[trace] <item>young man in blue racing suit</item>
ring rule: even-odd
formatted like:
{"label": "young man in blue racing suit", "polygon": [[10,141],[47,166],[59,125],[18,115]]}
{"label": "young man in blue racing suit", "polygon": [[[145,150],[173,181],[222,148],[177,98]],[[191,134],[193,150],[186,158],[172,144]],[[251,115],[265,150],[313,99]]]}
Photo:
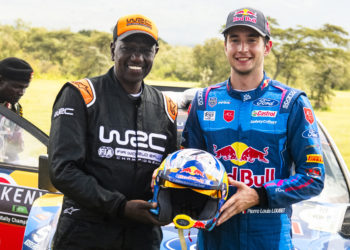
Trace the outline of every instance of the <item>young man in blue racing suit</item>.
{"label": "young man in blue racing suit", "polygon": [[[323,190],[324,174],[323,161],[316,120],[311,106],[304,92],[289,87],[269,78],[263,71],[264,58],[271,50],[272,45],[268,23],[263,13],[254,9],[243,8],[234,11],[229,14],[224,32],[225,40],[225,52],[231,67],[230,77],[226,81],[198,91],[193,101],[187,122],[183,132],[182,146],[186,148],[196,148],[203,149],[215,155],[223,163],[230,178],[230,199],[223,205],[216,229],[210,232],[200,231],[197,244],[199,249],[293,249],[291,238],[291,205],[319,194]],[[296,166],[293,174],[293,162]]]}

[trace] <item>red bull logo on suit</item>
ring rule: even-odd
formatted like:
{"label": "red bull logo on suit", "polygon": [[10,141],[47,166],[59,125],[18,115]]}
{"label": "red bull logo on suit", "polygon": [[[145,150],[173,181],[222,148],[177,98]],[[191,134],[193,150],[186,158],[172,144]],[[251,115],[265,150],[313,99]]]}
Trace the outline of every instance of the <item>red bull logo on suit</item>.
{"label": "red bull logo on suit", "polygon": [[273,168],[265,168],[264,173],[263,175],[254,175],[253,171],[249,169],[238,169],[238,167],[232,167],[232,172],[227,175],[235,180],[241,181],[250,187],[262,187],[263,184],[270,181],[275,180],[275,169]]}
{"label": "red bull logo on suit", "polygon": [[213,144],[213,150],[216,158],[218,159],[222,158],[225,161],[230,161],[236,165],[241,166],[247,163],[247,162],[252,163],[254,163],[257,159],[257,161],[265,163],[269,163],[269,160],[266,158],[268,154],[268,151],[269,147],[266,147],[261,151],[245,144],[241,142],[235,142],[235,143],[223,147],[219,149],[218,150],[217,145]]}

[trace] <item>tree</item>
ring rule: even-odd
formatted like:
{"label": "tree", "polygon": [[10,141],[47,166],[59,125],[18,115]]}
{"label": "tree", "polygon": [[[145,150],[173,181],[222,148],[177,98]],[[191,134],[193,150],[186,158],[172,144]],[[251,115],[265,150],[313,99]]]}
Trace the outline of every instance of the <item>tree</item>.
{"label": "tree", "polygon": [[148,78],[160,80],[185,81],[198,81],[199,79],[194,66],[194,60],[192,56],[192,48],[183,46],[172,46],[166,43],[161,40],[159,43],[159,50],[155,58],[153,67],[151,72]]}
{"label": "tree", "polygon": [[[340,85],[343,82],[342,79],[346,79],[346,74],[347,70],[344,66],[349,58],[349,54],[344,54],[341,50],[335,49],[330,55],[324,56],[316,56],[313,58],[314,64],[314,69],[312,74],[309,74],[308,78],[310,79],[310,87],[311,99],[315,101],[314,105],[315,109],[327,109],[328,103],[334,95],[332,91],[335,87]],[[349,82],[349,75],[347,79]]]}
{"label": "tree", "polygon": [[326,24],[321,29],[312,29],[299,26],[296,28],[281,29],[276,27],[278,22],[270,18],[273,41],[272,53],[274,57],[273,79],[282,79],[288,84],[292,84],[292,81],[296,81],[300,74],[308,63],[314,65],[314,71],[308,72],[305,78],[311,80],[309,87],[312,91],[311,99],[316,97],[316,103],[315,108],[325,107],[332,94],[331,91],[332,87],[339,85],[342,77],[341,72],[344,71],[344,63],[338,63],[334,64],[334,58],[337,58],[337,62],[344,62],[346,59],[346,50],[349,40],[345,38],[348,34],[342,27]]}
{"label": "tree", "polygon": [[210,84],[212,84],[226,80],[230,73],[230,67],[227,61],[226,56],[224,52],[224,40],[216,38],[212,38],[205,41],[204,45],[199,45],[195,46],[193,50],[193,54],[197,71],[200,77],[200,80],[203,86]]}

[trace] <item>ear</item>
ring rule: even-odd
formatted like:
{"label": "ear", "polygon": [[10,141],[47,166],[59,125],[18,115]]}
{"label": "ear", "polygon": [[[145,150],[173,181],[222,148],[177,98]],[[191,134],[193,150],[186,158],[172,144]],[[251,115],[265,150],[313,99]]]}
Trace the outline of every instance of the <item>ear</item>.
{"label": "ear", "polygon": [[111,57],[112,61],[114,61],[115,46],[115,42],[112,41],[110,45]]}
{"label": "ear", "polygon": [[227,55],[227,41],[225,38],[224,43],[224,50],[226,57]]}
{"label": "ear", "polygon": [[265,56],[267,56],[270,52],[272,48],[272,42],[270,39],[265,45],[264,57]]}
{"label": "ear", "polygon": [[159,45],[156,44],[155,47],[155,54],[157,54],[159,50]]}

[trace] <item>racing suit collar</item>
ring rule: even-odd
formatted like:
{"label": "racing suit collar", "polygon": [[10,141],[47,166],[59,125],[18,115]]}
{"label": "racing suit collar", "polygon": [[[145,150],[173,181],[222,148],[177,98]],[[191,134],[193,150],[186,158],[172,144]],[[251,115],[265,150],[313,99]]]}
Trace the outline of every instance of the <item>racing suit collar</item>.
{"label": "racing suit collar", "polygon": [[114,69],[112,66],[107,73],[107,74],[117,85],[119,90],[123,93],[122,95],[126,97],[133,102],[138,101],[141,99],[144,94],[144,81],[142,81],[141,86],[141,91],[140,95],[136,96],[133,96],[126,92],[120,83],[118,79],[114,73]]}
{"label": "racing suit collar", "polygon": [[268,86],[271,79],[267,76],[265,72],[264,71],[264,75],[263,79],[257,88],[252,90],[246,91],[238,91],[233,89],[230,83],[230,76],[226,81],[226,87],[228,94],[232,97],[236,99],[242,100],[244,102],[252,100],[255,100],[263,95],[264,94],[267,88],[266,87]]}

